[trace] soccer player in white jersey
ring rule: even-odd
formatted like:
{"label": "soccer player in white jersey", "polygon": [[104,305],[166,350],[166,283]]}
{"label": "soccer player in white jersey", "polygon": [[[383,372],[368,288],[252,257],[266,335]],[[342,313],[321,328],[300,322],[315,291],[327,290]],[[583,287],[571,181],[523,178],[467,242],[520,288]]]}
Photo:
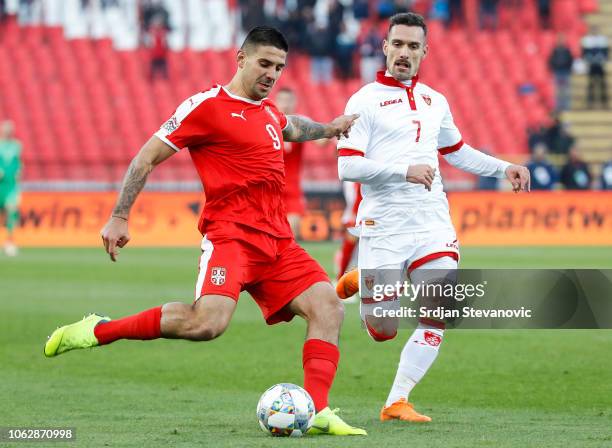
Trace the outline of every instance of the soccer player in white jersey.
{"label": "soccer player in white jersey", "polygon": [[[459,249],[439,171],[438,155],[443,156],[452,165],[476,175],[505,177],[510,181],[515,192],[529,190],[529,172],[525,167],[514,165],[487,155],[465,144],[453,120],[447,100],[443,95],[417,80],[419,67],[428,50],[426,39],[427,27],[422,17],[413,13],[402,13],[391,17],[388,34],[383,44],[387,70],[379,72],[376,81],[363,87],[349,99],[345,114],[360,114],[349,137],[340,139],[338,145],[338,167],[340,180],[361,182],[363,199],[358,211],[357,226],[360,236],[358,262],[360,271],[395,272],[409,276],[412,283],[425,282],[431,269],[455,271],[459,258]],[[444,322],[421,318],[416,329],[407,342],[402,352],[395,380],[380,416],[383,421],[396,419],[414,422],[428,422],[430,418],[416,412],[408,400],[409,394],[434,362],[444,335]],[[351,293],[349,285],[360,285],[361,317],[370,336],[377,341],[392,339],[397,333],[397,320],[374,317],[373,306],[398,307],[399,299],[391,298],[376,303],[367,287],[355,280],[357,272],[346,273],[339,283],[337,290],[341,296]],[[456,74],[460,74],[460,65],[455,65]]]}

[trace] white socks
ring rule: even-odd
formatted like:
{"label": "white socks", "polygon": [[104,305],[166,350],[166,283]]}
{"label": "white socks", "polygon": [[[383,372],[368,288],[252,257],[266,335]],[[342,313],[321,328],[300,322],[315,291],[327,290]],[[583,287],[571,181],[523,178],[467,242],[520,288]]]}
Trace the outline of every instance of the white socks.
{"label": "white socks", "polygon": [[401,353],[399,365],[395,379],[385,405],[387,407],[402,398],[408,399],[409,394],[414,387],[421,379],[436,359],[443,338],[444,330],[443,330],[419,323],[417,327],[405,345]]}

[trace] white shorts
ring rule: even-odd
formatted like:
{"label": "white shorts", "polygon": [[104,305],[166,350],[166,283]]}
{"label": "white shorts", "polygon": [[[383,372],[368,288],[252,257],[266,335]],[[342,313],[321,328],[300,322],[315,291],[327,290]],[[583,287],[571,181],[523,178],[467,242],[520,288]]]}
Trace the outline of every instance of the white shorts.
{"label": "white shorts", "polygon": [[[383,236],[362,236],[359,241],[358,263],[360,275],[360,297],[367,300],[371,293],[362,289],[364,285],[366,290],[368,284],[393,284],[397,281],[401,282],[415,276],[416,272],[411,275],[412,271],[418,270],[419,267],[439,269],[457,269],[459,258],[459,246],[455,231],[451,229]],[[362,278],[363,270],[370,271],[375,271],[375,278]],[[431,266],[431,261],[443,259],[446,261],[441,265]]]}
{"label": "white shorts", "polygon": [[360,269],[395,269],[411,271],[431,260],[449,256],[459,261],[459,245],[455,231],[451,229],[393,235],[375,236],[362,236],[359,241],[359,247],[358,264]]}

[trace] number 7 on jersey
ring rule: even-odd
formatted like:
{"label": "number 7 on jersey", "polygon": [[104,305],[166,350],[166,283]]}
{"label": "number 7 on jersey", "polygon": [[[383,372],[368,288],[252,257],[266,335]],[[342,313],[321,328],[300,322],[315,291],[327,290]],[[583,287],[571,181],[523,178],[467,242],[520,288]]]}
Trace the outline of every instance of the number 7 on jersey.
{"label": "number 7 on jersey", "polygon": [[421,122],[418,120],[413,120],[412,122],[417,125],[417,133],[415,142],[419,142],[421,133]]}

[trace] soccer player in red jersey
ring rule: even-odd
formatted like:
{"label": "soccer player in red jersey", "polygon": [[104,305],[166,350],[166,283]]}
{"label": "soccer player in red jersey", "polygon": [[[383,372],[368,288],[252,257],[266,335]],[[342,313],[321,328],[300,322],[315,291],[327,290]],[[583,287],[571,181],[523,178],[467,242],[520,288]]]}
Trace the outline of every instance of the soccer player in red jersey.
{"label": "soccer player in red jersey", "polygon": [[317,413],[311,432],[341,435],[366,435],[365,430],[348,425],[328,407],[328,394],[335,376],[339,357],[338,340],[343,314],[343,307],[322,268],[294,240],[287,219],[283,197],[284,179],[283,148],[284,140],[295,142],[347,135],[358,115],[342,116],[325,125],[303,117],[282,114],[267,97],[285,66],[288,46],[284,36],[273,27],[257,27],[249,33],[237,54],[238,69],[229,84],[195,94],[180,105],[175,113],[145,145],[131,163],[111,217],[101,233],[106,251],[115,262],[119,250],[129,242],[128,222],[130,210],[153,168],[180,150],[188,148],[204,187],[206,203],[198,225],[203,239],[194,303],[172,302],[117,320],[92,314],[77,323],[58,328],[45,344],[45,356],[55,356],[70,350],[108,344],[120,339],[149,340],[159,338],[175,338],[199,341],[211,340],[223,334],[231,319],[241,291],[247,290],[259,306],[268,325],[289,320],[297,315],[307,320],[307,334],[303,349],[304,387],[312,396]]}
{"label": "soccer player in red jersey", "polygon": [[[295,237],[298,237],[299,233],[300,222],[305,210],[305,201],[301,185],[301,177],[303,150],[304,144],[301,142],[284,141],[283,153],[285,168],[285,191],[284,195],[288,221]],[[278,91],[275,100],[277,106],[280,112],[287,115],[295,113],[297,101],[295,93],[292,89],[284,87]]]}

